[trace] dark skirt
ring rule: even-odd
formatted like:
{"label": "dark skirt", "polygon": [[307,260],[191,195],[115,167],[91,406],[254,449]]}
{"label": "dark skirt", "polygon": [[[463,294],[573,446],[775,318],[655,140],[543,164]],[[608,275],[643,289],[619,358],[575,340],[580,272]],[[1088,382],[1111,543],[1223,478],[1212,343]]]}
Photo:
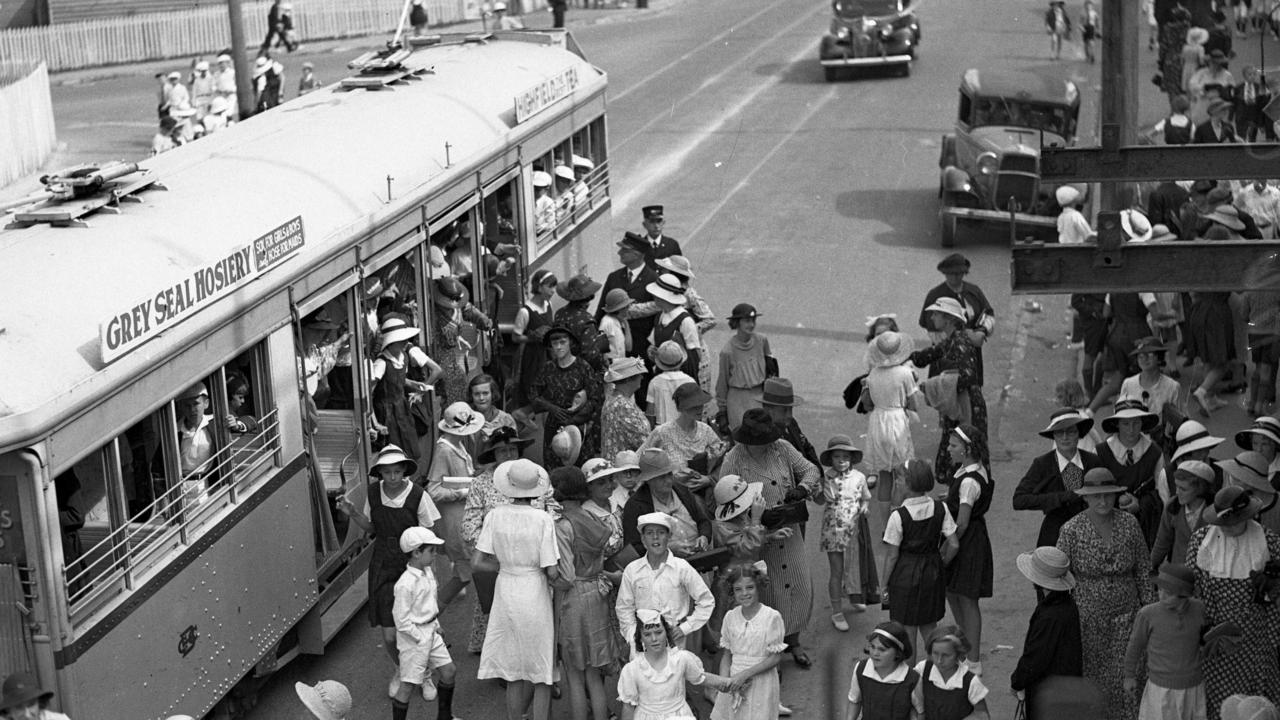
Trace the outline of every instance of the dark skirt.
{"label": "dark skirt", "polygon": [[1188,333],[1186,339],[1186,349],[1191,360],[1199,359],[1209,365],[1225,365],[1235,359],[1234,318],[1225,293],[1204,293],[1191,306],[1188,316]]}
{"label": "dark skirt", "polygon": [[912,627],[939,621],[945,614],[945,590],[942,556],[936,552],[921,554],[902,552],[899,556],[888,582],[890,619]]}
{"label": "dark skirt", "polygon": [[976,518],[971,520],[961,541],[958,554],[946,568],[946,591],[971,598],[988,598],[993,596],[993,558],[989,535],[984,518]]}

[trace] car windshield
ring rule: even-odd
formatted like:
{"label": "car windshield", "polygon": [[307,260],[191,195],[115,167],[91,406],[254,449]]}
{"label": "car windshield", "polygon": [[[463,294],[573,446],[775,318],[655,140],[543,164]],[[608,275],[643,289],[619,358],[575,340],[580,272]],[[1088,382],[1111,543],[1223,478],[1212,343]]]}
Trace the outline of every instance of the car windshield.
{"label": "car windshield", "polygon": [[899,14],[899,0],[835,0],[833,7],[835,14],[842,17],[860,17],[864,16],[879,17]]}
{"label": "car windshield", "polygon": [[1070,134],[1073,117],[1070,107],[1059,105],[1024,101],[1015,99],[994,97],[980,99],[975,103],[971,124],[975,126],[996,125],[1006,125],[1036,129],[1066,137]]}

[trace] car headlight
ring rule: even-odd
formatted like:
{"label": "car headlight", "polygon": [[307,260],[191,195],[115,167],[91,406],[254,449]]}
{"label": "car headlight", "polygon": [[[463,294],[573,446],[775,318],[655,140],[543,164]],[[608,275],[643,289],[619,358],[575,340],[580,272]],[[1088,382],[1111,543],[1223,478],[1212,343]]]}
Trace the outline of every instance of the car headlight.
{"label": "car headlight", "polygon": [[978,156],[976,161],[979,173],[986,175],[994,174],[997,169],[999,162],[998,158],[995,153],[989,152],[984,152]]}
{"label": "car headlight", "polygon": [[838,41],[846,41],[850,39],[851,33],[850,29],[847,26],[841,25],[835,29],[835,36]]}

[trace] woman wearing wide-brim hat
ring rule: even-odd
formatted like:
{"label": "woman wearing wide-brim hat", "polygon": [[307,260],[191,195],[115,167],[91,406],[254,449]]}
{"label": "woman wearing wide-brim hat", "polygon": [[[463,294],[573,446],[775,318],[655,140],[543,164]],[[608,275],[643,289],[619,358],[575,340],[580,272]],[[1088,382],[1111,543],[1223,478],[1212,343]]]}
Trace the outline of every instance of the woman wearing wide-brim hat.
{"label": "woman wearing wide-brim hat", "polygon": [[691,283],[696,278],[690,261],[684,255],[673,255],[657,259],[654,264],[659,273],[672,275],[681,282],[686,300],[684,308],[695,321],[699,339],[698,349],[699,361],[695,378],[703,390],[709,393],[713,392],[711,369],[711,356],[705,341],[705,335],[716,326],[717,320],[710,306],[693,287]]}
{"label": "woman wearing wide-brim hat", "polygon": [[[408,456],[415,459],[421,456],[418,433],[411,407],[414,401],[430,388],[442,374],[442,369],[415,342],[420,336],[420,329],[410,326],[400,315],[388,315],[379,328],[380,352],[372,363],[370,377],[374,384],[371,403],[376,424],[375,429],[385,436],[386,443],[401,447]],[[425,381],[413,380],[407,376],[411,366],[425,369]]]}
{"label": "woman wearing wide-brim hat", "polygon": [[1255,578],[1255,570],[1280,560],[1280,536],[1258,523],[1256,518],[1266,503],[1247,488],[1229,486],[1217,491],[1211,505],[1204,510],[1205,526],[1193,533],[1188,545],[1186,563],[1195,576],[1195,596],[1204,601],[1212,625],[1229,622],[1250,630],[1239,639],[1234,652],[1207,654],[1202,664],[1208,707],[1217,708],[1230,694],[1241,693],[1280,697],[1280,667],[1275,642],[1275,628],[1280,627],[1280,606],[1275,601],[1279,594],[1273,579],[1261,584]]}
{"label": "woman wearing wide-brim hat", "polygon": [[736,304],[726,321],[734,333],[727,341],[719,353],[715,392],[717,407],[716,426],[721,433],[727,435],[740,425],[743,412],[755,406],[762,395],[764,381],[768,376],[772,355],[767,336],[756,332],[757,320],[762,314],[750,303]]}
{"label": "woman wearing wide-brim hat", "polygon": [[[1120,386],[1119,397],[1139,398],[1157,418],[1164,418],[1164,407],[1172,407],[1183,415],[1186,409],[1181,401],[1181,386],[1177,381],[1164,373],[1163,369],[1170,348],[1157,337],[1144,337],[1136,342],[1128,355],[1136,361],[1139,372],[1124,379]],[[1152,439],[1161,445],[1164,438],[1163,428],[1158,426],[1153,432]]]}
{"label": "woman wearing wide-brim hat", "polygon": [[558,324],[549,329],[544,338],[550,357],[543,366],[530,390],[530,398],[535,411],[548,414],[543,429],[543,465],[551,469],[564,464],[551,448],[551,442],[561,428],[571,425],[576,426],[581,433],[583,445],[580,450],[588,457],[598,456],[599,434],[597,428],[602,395],[601,377],[588,363],[575,355],[573,348],[578,339],[572,331]]}
{"label": "woman wearing wide-brim hat", "polygon": [[646,289],[661,309],[655,320],[651,338],[650,353],[652,354],[668,340],[679,343],[686,353],[686,359],[680,369],[694,379],[698,377],[702,343],[697,321],[686,308],[688,297],[679,278],[669,273],[662,273],[656,281],[647,284]]}
{"label": "woman wearing wide-brim hat", "polygon": [[464,335],[478,327],[486,331],[493,327],[493,322],[468,300],[465,286],[454,277],[443,277],[432,281],[432,297],[435,314],[431,348],[443,370],[443,381],[442,404],[467,400],[466,389],[470,370],[480,366],[480,359],[471,356],[463,346]]}
{"label": "woman wearing wide-brim hat", "polygon": [[[1280,496],[1274,483],[1268,458],[1258,451],[1246,450],[1229,459],[1219,463],[1228,485],[1234,485],[1246,488],[1256,497],[1263,501],[1263,507],[1255,519],[1267,529],[1280,534]],[[1259,445],[1266,444],[1262,440]]]}
{"label": "woman wearing wide-brim hat", "polygon": [[454,402],[446,408],[437,424],[439,431],[427,476],[427,490],[442,515],[434,530],[445,542],[444,550],[452,565],[451,575],[438,589],[438,605],[443,609],[471,582],[471,570],[468,551],[460,534],[465,502],[477,472],[469,448],[469,440],[483,429],[485,418],[464,402]]}
{"label": "woman wearing wide-brim hat", "polygon": [[1263,415],[1255,418],[1251,426],[1244,430],[1237,432],[1234,439],[1239,447],[1261,453],[1268,462],[1267,476],[1274,480],[1280,472],[1280,419],[1270,416]]}
{"label": "woman wearing wide-brim hat", "polygon": [[604,383],[608,387],[601,415],[601,456],[605,458],[615,458],[617,453],[625,450],[636,451],[643,445],[652,429],[649,421],[644,412],[635,402],[635,395],[648,371],[641,359],[633,357],[614,358],[604,374]]}
{"label": "woman wearing wide-brim hat", "polygon": [[871,485],[876,488],[879,501],[889,501],[891,497],[900,500],[903,495],[901,470],[907,461],[915,457],[915,450],[911,432],[908,411],[914,410],[912,397],[916,386],[915,372],[906,364],[915,348],[912,339],[904,334],[893,331],[885,331],[868,342],[866,355],[867,377],[863,385],[872,408],[868,416],[866,436],[866,467],[870,475]]}
{"label": "woman wearing wide-brim hat", "polygon": [[[944,371],[957,371],[956,387],[958,402],[964,403],[967,397],[969,421],[985,435],[987,431],[987,407],[982,392],[981,358],[966,329],[967,316],[964,305],[952,297],[941,297],[924,309],[933,329],[941,335],[941,340],[930,347],[914,351],[909,358],[914,365],[921,368],[928,366],[930,378]],[[946,415],[940,414],[941,439],[935,457],[935,477],[949,477],[956,468],[946,449],[950,434],[959,421]]]}
{"label": "woman wearing wide-brim hat", "polygon": [[1010,686],[1017,693],[1024,693],[1028,718],[1036,719],[1035,711],[1051,702],[1054,689],[1064,682],[1081,682],[1083,651],[1080,624],[1080,614],[1071,594],[1077,583],[1066,555],[1056,547],[1042,545],[1033,551],[1020,554],[1016,561],[1017,569],[1035,586],[1038,602],[1029,622],[1021,656],[1010,676]]}
{"label": "woman wearing wide-brim hat", "polygon": [[1116,509],[1116,500],[1125,490],[1107,468],[1094,468],[1085,473],[1082,486],[1074,492],[1084,498],[1087,509],[1063,525],[1056,546],[1068,556],[1078,584],[1072,594],[1079,608],[1084,652],[1083,675],[1098,685],[1106,697],[1107,717],[1119,719],[1137,716],[1136,698],[1123,688],[1124,660],[1134,615],[1139,608],[1155,599],[1148,582],[1149,552],[1138,521],[1129,513]]}
{"label": "woman wearing wide-brim hat", "polygon": [[1108,434],[1107,440],[1097,446],[1096,451],[1101,464],[1111,472],[1124,491],[1120,498],[1119,508],[1136,516],[1148,545],[1153,542],[1159,523],[1159,514],[1163,505],[1157,486],[1159,472],[1164,466],[1162,449],[1147,435],[1159,427],[1159,418],[1139,400],[1132,398],[1121,398],[1116,401],[1114,413],[1101,421],[1102,430]]}
{"label": "woman wearing wide-brim hat", "polygon": [[[559,281],[552,272],[544,268],[533,272],[529,280],[529,295],[524,304],[517,312],[513,324],[512,341],[518,345],[516,365],[516,406],[523,409],[531,404],[530,391],[547,358],[546,333],[554,323],[554,312],[551,302]],[[522,413],[528,422],[530,412]]]}
{"label": "woman wearing wide-brim hat", "polygon": [[579,274],[571,277],[557,286],[556,293],[568,303],[556,313],[556,324],[566,327],[576,336],[578,344],[575,348],[575,354],[586,361],[598,372],[603,372],[607,366],[603,355],[608,349],[608,338],[601,334],[590,306],[591,302],[603,286],[585,274]]}

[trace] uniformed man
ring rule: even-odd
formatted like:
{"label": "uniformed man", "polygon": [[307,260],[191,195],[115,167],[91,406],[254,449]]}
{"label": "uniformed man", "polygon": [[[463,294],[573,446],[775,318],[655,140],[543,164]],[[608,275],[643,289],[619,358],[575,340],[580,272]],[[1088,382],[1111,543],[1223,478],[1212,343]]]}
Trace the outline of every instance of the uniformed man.
{"label": "uniformed man", "polygon": [[650,205],[642,208],[643,219],[642,223],[646,233],[644,237],[649,246],[646,252],[646,263],[652,268],[656,260],[674,255],[683,255],[679,244],[675,239],[663,234],[664,220],[664,207],[660,205]]}
{"label": "uniformed man", "polygon": [[[623,266],[608,275],[600,295],[603,299],[613,288],[622,288],[635,303],[651,302],[654,298],[646,287],[659,279],[656,271],[646,263],[646,251],[649,246],[644,237],[632,232],[626,232],[622,240],[617,243],[619,259]],[[649,340],[657,316],[629,318],[628,322],[633,340],[633,346],[629,355],[647,360]],[[602,301],[596,312],[597,323],[604,313]]]}

